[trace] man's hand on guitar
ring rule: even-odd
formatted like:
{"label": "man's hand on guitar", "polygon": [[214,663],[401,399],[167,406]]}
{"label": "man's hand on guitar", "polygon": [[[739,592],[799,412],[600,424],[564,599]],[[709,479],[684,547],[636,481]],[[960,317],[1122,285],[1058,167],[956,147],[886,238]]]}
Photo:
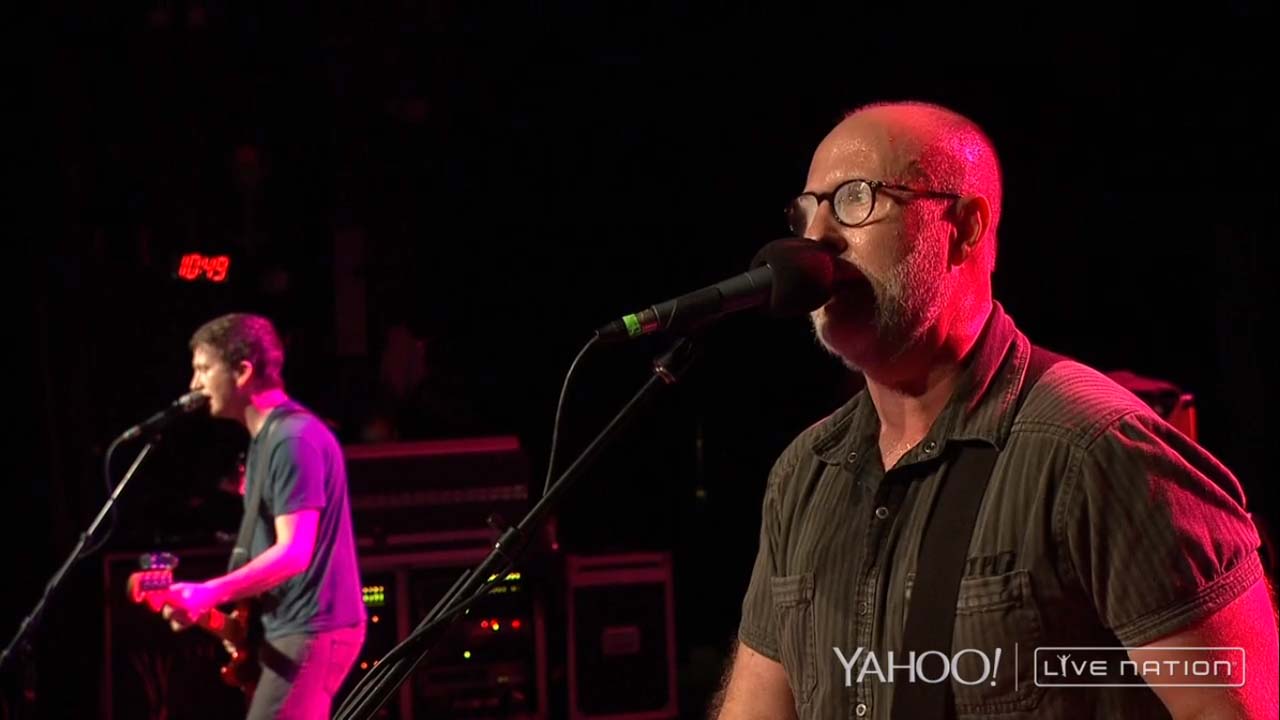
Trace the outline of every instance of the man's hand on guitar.
{"label": "man's hand on guitar", "polygon": [[176,631],[183,630],[197,622],[199,618],[207,613],[217,605],[217,599],[212,588],[203,583],[176,583],[171,586],[166,594],[164,606],[162,612],[163,616],[170,621],[171,627]]}

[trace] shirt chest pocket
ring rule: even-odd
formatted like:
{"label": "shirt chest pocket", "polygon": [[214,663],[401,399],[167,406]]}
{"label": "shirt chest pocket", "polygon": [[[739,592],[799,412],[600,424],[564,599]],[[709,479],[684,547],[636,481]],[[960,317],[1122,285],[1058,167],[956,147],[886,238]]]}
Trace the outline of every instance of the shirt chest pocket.
{"label": "shirt chest pocket", "polygon": [[773,607],[778,630],[779,652],[797,705],[804,705],[811,700],[817,682],[816,661],[816,642],[813,604],[814,588],[814,578],[812,573],[797,575],[770,578]]}
{"label": "shirt chest pocket", "polygon": [[[1029,571],[1019,570],[1010,573],[961,579],[952,641],[950,678],[960,716],[986,717],[992,714],[1032,710],[1039,704],[1044,689],[1034,683],[1034,648],[1041,643],[1042,629],[1041,616],[1032,591]],[[905,595],[909,604],[915,575],[908,575]]]}

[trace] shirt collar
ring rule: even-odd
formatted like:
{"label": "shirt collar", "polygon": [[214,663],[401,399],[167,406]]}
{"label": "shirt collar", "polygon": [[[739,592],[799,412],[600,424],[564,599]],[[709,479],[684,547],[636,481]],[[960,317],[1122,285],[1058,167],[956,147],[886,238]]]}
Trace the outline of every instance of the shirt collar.
{"label": "shirt collar", "polygon": [[[998,302],[993,302],[992,310],[963,367],[961,376],[951,397],[928,433],[903,462],[911,462],[939,457],[949,441],[983,441],[1001,449],[1008,438],[1013,419],[1013,409],[1030,356],[1030,344]],[[861,446],[874,440],[880,423],[865,387],[834,413],[819,423],[811,443],[812,452],[823,462],[842,463],[853,445]]]}

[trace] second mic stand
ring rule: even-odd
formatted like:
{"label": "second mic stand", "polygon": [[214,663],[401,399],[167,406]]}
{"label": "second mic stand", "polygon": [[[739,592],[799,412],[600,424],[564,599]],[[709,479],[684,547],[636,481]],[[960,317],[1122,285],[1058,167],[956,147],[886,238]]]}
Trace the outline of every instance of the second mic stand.
{"label": "second mic stand", "polygon": [[[496,574],[503,575],[513,566],[527,546],[528,540],[605,447],[634,416],[637,409],[660,384],[670,385],[680,381],[696,357],[690,338],[682,337],[654,361],[652,376],[567,469],[517,525],[502,532],[490,554],[475,568],[463,574],[433,608],[409,637],[374,666],[384,668],[381,673],[372,672],[356,687],[335,716],[335,720],[344,720],[372,718],[430,651],[446,621],[456,618],[475,600],[483,594],[483,585]],[[417,652],[415,659],[401,658],[392,663],[386,662],[403,650]]]}

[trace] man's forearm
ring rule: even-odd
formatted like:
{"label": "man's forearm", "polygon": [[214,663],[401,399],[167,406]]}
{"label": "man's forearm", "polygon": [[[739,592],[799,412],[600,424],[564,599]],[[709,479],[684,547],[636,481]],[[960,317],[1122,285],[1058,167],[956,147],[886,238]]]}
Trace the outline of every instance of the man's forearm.
{"label": "man's forearm", "polygon": [[219,605],[259,595],[277,586],[305,569],[305,565],[298,562],[297,553],[291,552],[287,546],[276,544],[269,548],[260,555],[231,573],[210,580],[205,583],[213,592]]}

